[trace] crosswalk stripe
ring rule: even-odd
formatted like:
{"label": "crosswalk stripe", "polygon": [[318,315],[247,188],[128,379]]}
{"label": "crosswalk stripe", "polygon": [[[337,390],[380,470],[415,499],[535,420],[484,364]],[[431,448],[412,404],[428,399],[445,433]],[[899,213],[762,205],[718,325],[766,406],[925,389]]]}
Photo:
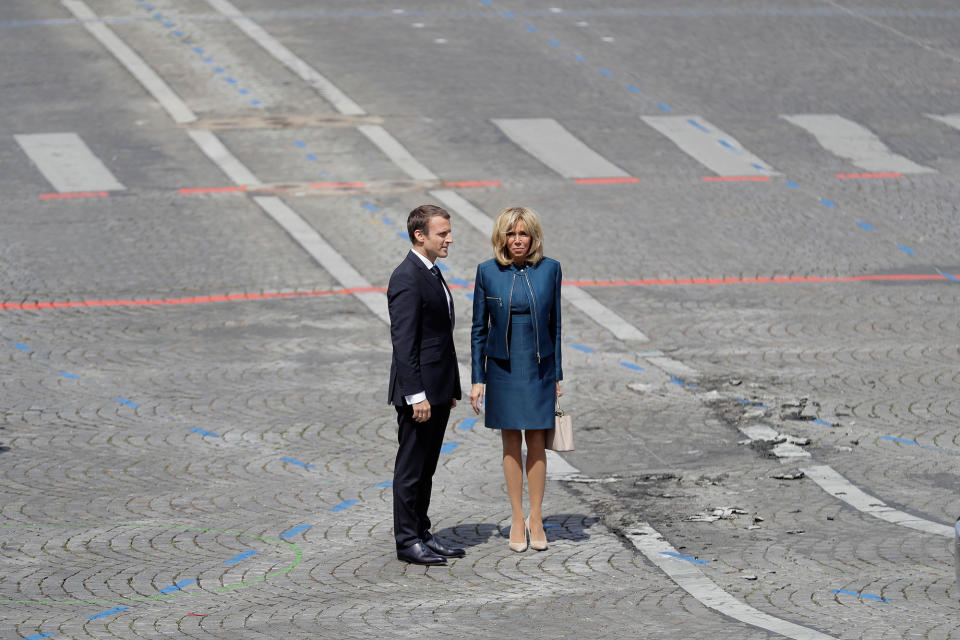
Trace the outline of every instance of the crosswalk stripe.
{"label": "crosswalk stripe", "polygon": [[892,152],[880,139],[877,135],[862,125],[836,114],[803,114],[801,115],[780,115],[783,119],[805,130],[814,136],[820,145],[828,151],[849,161],[856,166],[871,172],[893,172],[905,174],[934,173],[933,169],[917,164],[905,157]]}
{"label": "crosswalk stripe", "polygon": [[96,155],[89,148],[77,133],[49,133],[47,134],[28,134],[14,135],[15,139],[27,155],[53,187],[60,193],[112,191],[125,190],[124,185],[119,182]]}
{"label": "crosswalk stripe", "polygon": [[699,116],[642,116],[644,122],[668,138],[683,151],[715,173],[720,176],[769,176],[780,175],[761,159],[748,151],[733,137]]}
{"label": "crosswalk stripe", "polygon": [[960,130],[960,114],[949,114],[943,115],[927,114],[927,117],[936,120],[954,128]]}
{"label": "crosswalk stripe", "polygon": [[511,140],[531,155],[564,177],[575,179],[608,178],[630,178],[629,174],[607,160],[577,138],[555,120],[550,118],[524,118],[520,119],[493,119],[492,122]]}

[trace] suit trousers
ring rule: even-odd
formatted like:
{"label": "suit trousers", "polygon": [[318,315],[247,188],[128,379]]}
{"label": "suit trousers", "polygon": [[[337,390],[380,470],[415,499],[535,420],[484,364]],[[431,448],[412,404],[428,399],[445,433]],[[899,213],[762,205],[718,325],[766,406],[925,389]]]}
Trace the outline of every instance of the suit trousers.
{"label": "suit trousers", "polygon": [[399,447],[396,458],[393,483],[394,515],[394,531],[397,548],[401,549],[431,537],[430,530],[431,524],[428,515],[432,486],[432,478],[436,469],[445,431],[451,410],[451,403],[444,405],[431,405],[431,419],[423,423],[414,421],[412,405],[397,406]]}

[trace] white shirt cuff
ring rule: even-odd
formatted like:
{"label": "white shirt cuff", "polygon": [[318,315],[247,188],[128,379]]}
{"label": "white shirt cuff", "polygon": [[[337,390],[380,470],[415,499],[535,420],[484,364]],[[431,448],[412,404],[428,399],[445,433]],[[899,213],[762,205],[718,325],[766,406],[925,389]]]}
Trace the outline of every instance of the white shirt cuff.
{"label": "white shirt cuff", "polygon": [[405,400],[408,405],[412,405],[422,401],[426,399],[426,395],[425,391],[410,395],[405,396]]}

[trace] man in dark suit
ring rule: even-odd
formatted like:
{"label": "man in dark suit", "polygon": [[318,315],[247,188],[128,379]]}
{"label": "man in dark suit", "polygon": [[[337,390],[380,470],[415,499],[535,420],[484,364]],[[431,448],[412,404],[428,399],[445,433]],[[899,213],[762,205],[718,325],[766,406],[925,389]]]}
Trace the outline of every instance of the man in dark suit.
{"label": "man in dark suit", "polygon": [[399,446],[395,466],[393,486],[394,508],[394,528],[398,559],[415,564],[443,565],[448,557],[463,557],[464,550],[447,546],[432,535],[428,515],[432,483],[450,411],[461,396],[459,373],[453,338],[454,313],[452,296],[435,262],[439,258],[446,257],[452,238],[449,214],[442,207],[423,205],[409,213],[407,224],[408,233],[413,246],[406,258],[392,273],[387,290],[393,351],[389,385],[389,401],[397,410]]}

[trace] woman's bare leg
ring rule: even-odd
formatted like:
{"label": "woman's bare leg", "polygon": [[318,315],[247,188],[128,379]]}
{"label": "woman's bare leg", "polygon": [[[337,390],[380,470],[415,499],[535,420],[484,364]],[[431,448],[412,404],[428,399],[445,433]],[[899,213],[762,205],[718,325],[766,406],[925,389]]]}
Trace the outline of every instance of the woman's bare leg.
{"label": "woman's bare leg", "polygon": [[526,467],[530,505],[529,524],[532,538],[540,539],[544,538],[542,519],[542,507],[546,481],[545,430],[528,430],[524,432],[527,446],[527,452]]}
{"label": "woman's bare leg", "polygon": [[505,430],[501,430],[503,449],[503,466],[505,479],[512,510],[512,520],[510,538],[511,542],[526,542],[523,508],[523,478],[522,455],[522,430]]}

